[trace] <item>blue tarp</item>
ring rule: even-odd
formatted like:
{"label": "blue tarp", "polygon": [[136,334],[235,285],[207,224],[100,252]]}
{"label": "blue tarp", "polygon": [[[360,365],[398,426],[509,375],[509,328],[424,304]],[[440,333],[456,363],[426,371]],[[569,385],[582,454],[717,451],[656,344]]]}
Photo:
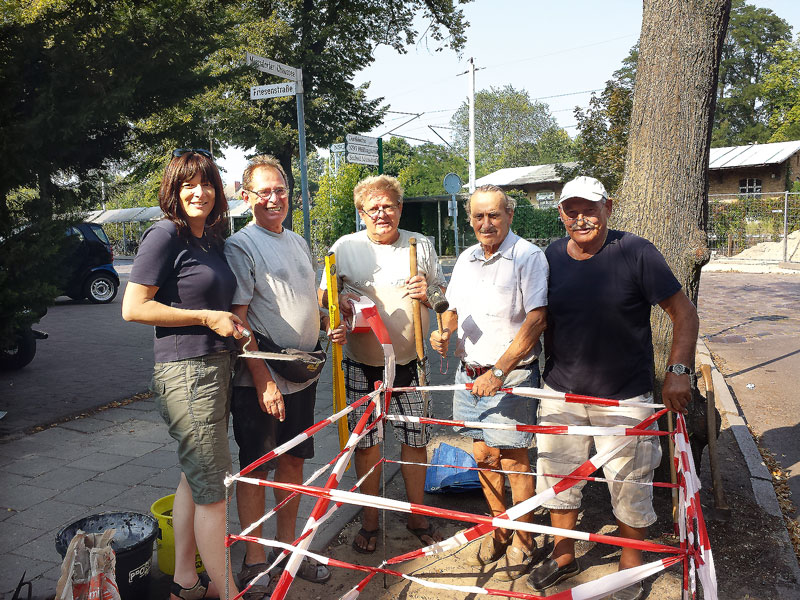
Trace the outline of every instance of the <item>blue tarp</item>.
{"label": "blue tarp", "polygon": [[472,455],[460,449],[445,443],[441,443],[434,452],[431,463],[426,472],[425,491],[429,493],[439,493],[460,492],[481,489],[477,471],[441,466],[439,465],[453,465],[457,467],[476,467],[477,465]]}

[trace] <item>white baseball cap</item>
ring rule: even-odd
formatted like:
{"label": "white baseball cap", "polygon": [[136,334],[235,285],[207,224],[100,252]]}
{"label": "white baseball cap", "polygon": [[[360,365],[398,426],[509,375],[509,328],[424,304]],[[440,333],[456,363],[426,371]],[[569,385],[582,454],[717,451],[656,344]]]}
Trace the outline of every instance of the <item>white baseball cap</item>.
{"label": "white baseball cap", "polygon": [[580,198],[595,202],[604,201],[608,199],[608,195],[605,188],[601,182],[594,178],[586,176],[580,176],[566,183],[561,192],[559,203],[560,204],[569,199],[574,198]]}

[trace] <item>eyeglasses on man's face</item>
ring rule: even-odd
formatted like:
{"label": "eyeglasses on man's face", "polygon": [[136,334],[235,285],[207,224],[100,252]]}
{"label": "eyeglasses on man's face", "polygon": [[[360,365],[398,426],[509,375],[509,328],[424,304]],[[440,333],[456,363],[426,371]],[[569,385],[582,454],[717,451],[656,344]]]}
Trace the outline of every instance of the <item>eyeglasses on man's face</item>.
{"label": "eyeglasses on man's face", "polygon": [[361,212],[373,220],[377,219],[381,213],[389,217],[396,215],[399,211],[399,204],[391,204],[393,205],[375,207],[370,209],[362,208]]}
{"label": "eyeglasses on man's face", "polygon": [[248,193],[253,194],[263,200],[268,200],[273,196],[281,199],[287,197],[288,193],[288,189],[284,187],[278,187],[271,189],[266,189],[257,191],[253,190],[244,189],[244,191]]}
{"label": "eyeglasses on man's face", "polygon": [[173,150],[172,155],[174,157],[179,157],[189,153],[193,153],[201,155],[213,160],[213,156],[209,150],[197,148],[181,148]]}

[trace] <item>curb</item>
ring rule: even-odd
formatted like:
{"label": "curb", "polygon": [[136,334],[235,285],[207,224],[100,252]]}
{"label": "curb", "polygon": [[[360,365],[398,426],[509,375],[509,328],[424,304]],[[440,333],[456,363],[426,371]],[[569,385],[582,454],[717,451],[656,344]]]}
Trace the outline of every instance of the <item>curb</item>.
{"label": "curb", "polygon": [[[718,409],[728,422],[748,469],[751,485],[755,499],[760,508],[769,514],[784,519],[772,482],[772,476],[763,461],[744,418],[740,413],[724,377],[717,368],[706,345],[702,339],[698,337],[696,351],[701,364],[707,364],[711,367],[715,401]],[[792,552],[791,560],[786,561],[792,570],[795,581],[800,581],[800,567],[787,531],[784,526],[779,533],[781,543]]]}

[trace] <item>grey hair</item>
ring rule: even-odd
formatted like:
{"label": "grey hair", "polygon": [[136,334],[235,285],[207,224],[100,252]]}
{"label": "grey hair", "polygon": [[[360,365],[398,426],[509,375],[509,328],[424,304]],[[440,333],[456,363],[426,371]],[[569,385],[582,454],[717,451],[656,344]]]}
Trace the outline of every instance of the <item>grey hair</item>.
{"label": "grey hair", "polygon": [[357,210],[362,210],[364,202],[369,199],[373,192],[380,191],[387,193],[394,198],[398,205],[402,205],[404,191],[402,186],[396,178],[391,176],[382,174],[382,175],[368,177],[359,182],[354,189],[354,203]]}
{"label": "grey hair", "polygon": [[477,187],[466,203],[466,211],[469,216],[471,213],[471,200],[477,193],[499,193],[503,198],[506,212],[509,214],[513,213],[516,209],[517,203],[516,199],[508,195],[503,189],[496,185],[492,184],[485,184]]}

